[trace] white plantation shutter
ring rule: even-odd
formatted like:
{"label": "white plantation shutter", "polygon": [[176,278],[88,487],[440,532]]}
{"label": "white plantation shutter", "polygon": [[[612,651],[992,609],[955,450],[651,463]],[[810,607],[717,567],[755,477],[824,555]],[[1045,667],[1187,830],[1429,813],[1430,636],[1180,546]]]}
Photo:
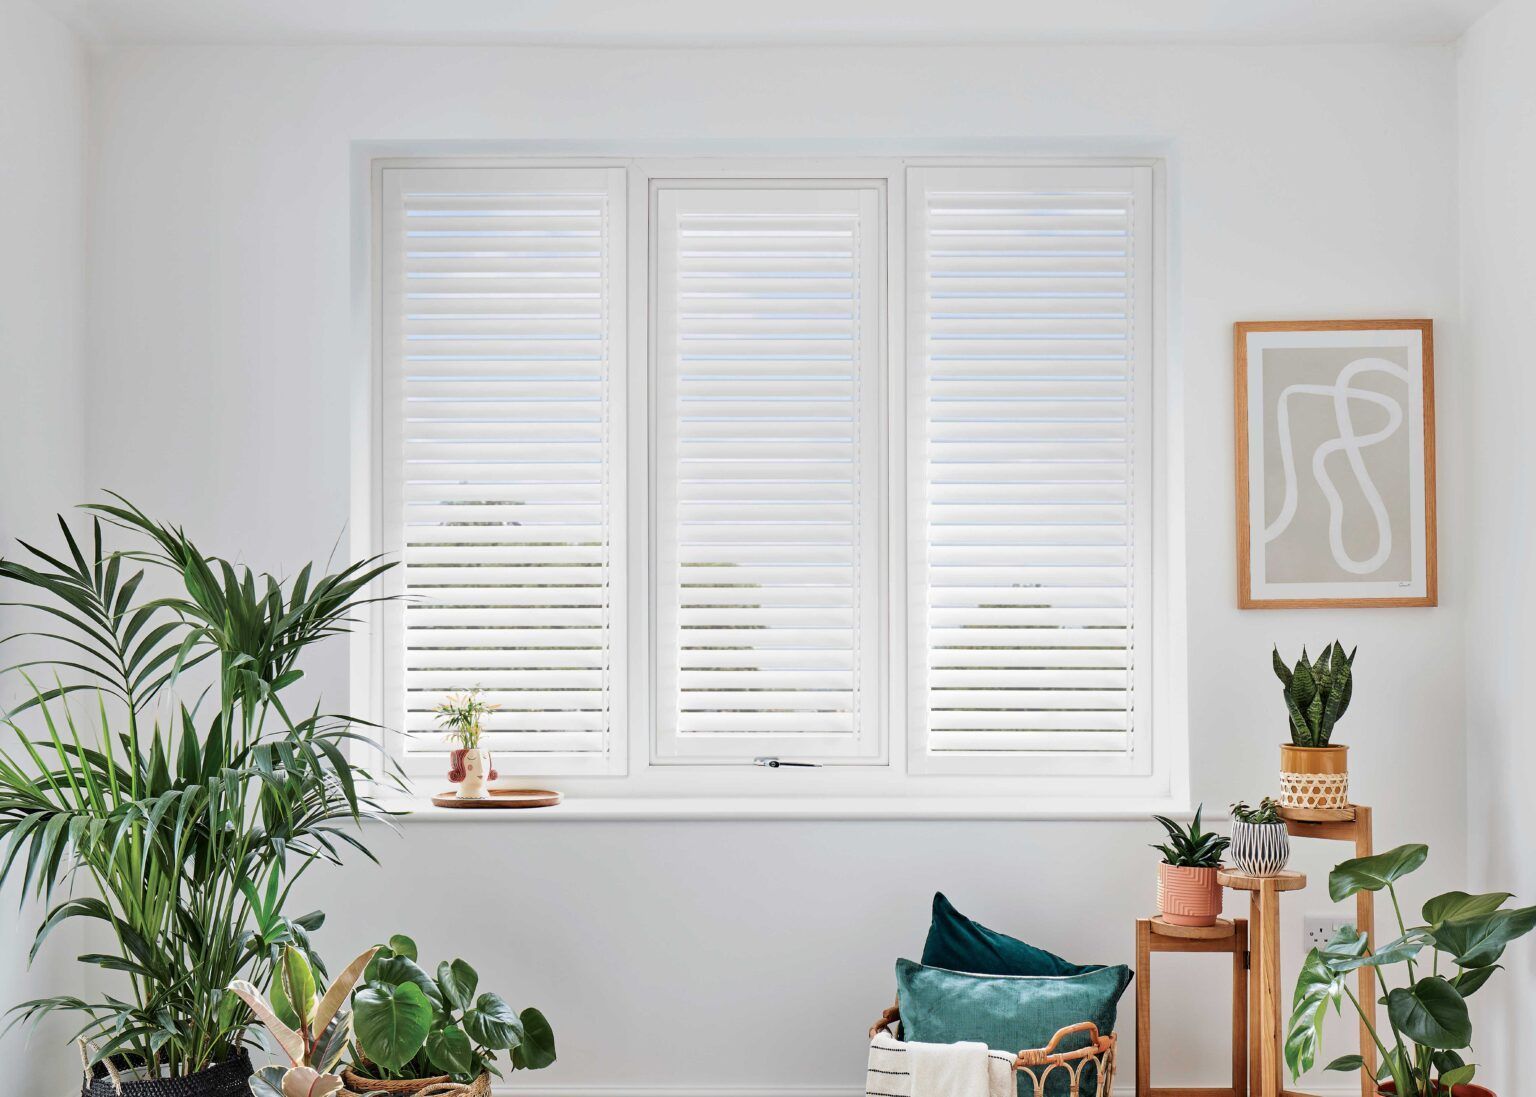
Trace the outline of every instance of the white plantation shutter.
{"label": "white plantation shutter", "polygon": [[881,424],[882,192],[867,184],[842,187],[812,183],[707,187],[660,185],[656,193],[654,315],[656,754],[658,760],[737,761],[761,755],[840,761],[868,760],[880,753],[877,690],[880,644],[878,455]]}
{"label": "white plantation shutter", "polygon": [[913,168],[908,172],[909,502],[911,598],[910,760],[918,772],[1113,771],[1137,750],[1149,707],[1150,444],[1151,292],[1151,168],[1107,167],[1075,168]]}
{"label": "white plantation shutter", "polygon": [[484,722],[500,772],[581,773],[612,771],[621,745],[614,731],[621,711],[624,551],[623,478],[614,472],[623,426],[625,179],[623,169],[424,168],[383,170],[380,194],[381,398],[384,442],[383,527],[404,563],[396,575],[406,600],[389,606],[385,679],[391,686],[385,716],[407,733],[407,756],[440,754],[445,748],[432,709],[447,693],[479,686],[500,709]]}

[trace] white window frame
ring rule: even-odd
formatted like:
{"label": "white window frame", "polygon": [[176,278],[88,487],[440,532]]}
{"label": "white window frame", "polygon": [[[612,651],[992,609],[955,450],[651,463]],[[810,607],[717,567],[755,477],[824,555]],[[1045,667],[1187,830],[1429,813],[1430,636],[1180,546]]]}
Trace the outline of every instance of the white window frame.
{"label": "white window frame", "polygon": [[[960,817],[964,818],[1115,817],[1188,806],[1188,749],[1185,719],[1182,528],[1172,517],[1181,513],[1182,442],[1168,354],[1168,168],[1165,156],[988,155],[762,156],[631,156],[610,145],[564,146],[542,142],[485,155],[433,155],[433,146],[355,146],[360,213],[354,225],[358,306],[359,455],[354,466],[354,546],[358,552],[381,550],[384,474],[380,435],[379,269],[374,247],[379,231],[378,174],[389,167],[621,167],[627,173],[627,425],[624,457],[628,504],[628,658],[614,702],[631,716],[614,743],[614,763],[602,774],[521,774],[518,783],[542,775],[585,806],[567,812],[574,817]],[[1151,171],[1153,211],[1147,223],[1153,275],[1150,398],[1137,404],[1147,421],[1151,460],[1151,590],[1136,593],[1150,604],[1150,698],[1137,694],[1153,713],[1147,742],[1121,772],[1074,773],[1045,763],[962,774],[912,763],[910,660],[924,657],[909,644],[903,661],[899,644],[881,659],[883,755],[875,764],[768,769],[751,765],[656,764],[654,713],[652,492],[650,248],[653,180],[686,180],[701,186],[733,180],[882,181],[886,192],[886,362],[883,400],[889,426],[881,472],[883,574],[889,637],[908,638],[908,480],[890,471],[908,469],[908,342],[906,302],[908,167],[1093,167],[1144,166]],[[353,651],[354,710],[378,720],[386,710],[385,631],[373,613]],[[440,777],[442,768],[417,758],[407,769],[412,777]]]}

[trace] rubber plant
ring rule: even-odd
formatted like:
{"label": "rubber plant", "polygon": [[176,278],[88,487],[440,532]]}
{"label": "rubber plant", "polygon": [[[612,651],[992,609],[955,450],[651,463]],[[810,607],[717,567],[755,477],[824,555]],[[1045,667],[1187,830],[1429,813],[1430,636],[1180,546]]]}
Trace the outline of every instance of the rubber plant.
{"label": "rubber plant", "polygon": [[[348,761],[349,742],[367,737],[349,717],[295,711],[290,698],[312,646],[344,631],[386,564],[364,559],[328,574],[307,565],[284,581],[205,553],[183,530],[156,521],[118,496],[94,511],[84,538],[60,517],[61,548],[51,551],[23,543],[24,559],[0,559],[0,582],[18,593],[8,602],[44,622],[26,634],[47,656],[7,668],[25,699],[0,718],[8,740],[0,752],[0,878],[50,903],[30,949],[34,958],[54,929],[76,917],[98,923],[111,947],[79,957],[120,982],[89,998],[63,994],[20,1004],[12,1023],[63,1011],[79,1015],[78,1034],[94,1042],[96,1061],[110,1055],[151,1077],[182,1077],[236,1058],[253,1020],[245,1004],[225,989],[236,978],[263,987],[289,947],[305,952],[323,914],[286,914],[293,883],[315,862],[339,862],[352,850],[371,857],[358,834],[360,821],[383,814],[363,782],[384,781]],[[186,703],[177,691],[186,671],[201,664],[211,685],[205,704]],[[128,548],[108,548],[106,533],[128,536]]]}
{"label": "rubber plant", "polygon": [[311,962],[304,952],[290,946],[284,950],[272,987],[270,1003],[252,984],[239,979],[230,983],[229,990],[243,1000],[290,1061],[290,1067],[264,1067],[250,1081],[254,1097],[329,1097],[343,1089],[343,1079],[334,1073],[352,1037],[351,1014],[345,1007],[349,994],[377,950],[371,949],[357,957],[322,993]]}
{"label": "rubber plant", "polygon": [[378,949],[353,997],[355,1043],[359,1055],[348,1076],[349,1089],[365,1091],[370,1080],[419,1079],[444,1075],[467,1085],[483,1074],[501,1075],[496,1063],[497,1052],[508,1051],[512,1069],[542,1069],[556,1059],[553,1031],[541,1012],[531,1007],[515,1012],[498,993],[478,991],[479,976],[462,958],[438,964],[434,977],[418,964],[417,944],[408,936],[396,935]]}
{"label": "rubber plant", "polygon": [[[1399,935],[1387,943],[1376,943],[1352,926],[1342,928],[1324,948],[1310,951],[1297,982],[1285,1047],[1286,1062],[1296,1077],[1314,1066],[1320,1048],[1323,1020],[1330,1004],[1339,1012],[1346,997],[1365,1022],[1382,1062],[1378,1080],[1391,1081],[1398,1097],[1434,1097],[1473,1080],[1477,1068],[1463,1057],[1474,1041],[1467,1001],[1497,970],[1506,945],[1536,928],[1536,907],[1505,908],[1512,895],[1506,892],[1475,894],[1455,890],[1430,899],[1421,909],[1422,924],[1409,926],[1404,919],[1396,883],[1426,862],[1429,847],[1412,843],[1374,856],[1344,861],[1329,876],[1329,896],[1337,903],[1364,891],[1389,893]],[[1348,981],[1348,975],[1365,966],[1376,968],[1384,993],[1386,1027],[1372,1027]],[[1328,1070],[1357,1071],[1364,1065],[1360,1055],[1347,1055],[1328,1063]],[[1402,967],[1402,979],[1388,979],[1388,970]]]}

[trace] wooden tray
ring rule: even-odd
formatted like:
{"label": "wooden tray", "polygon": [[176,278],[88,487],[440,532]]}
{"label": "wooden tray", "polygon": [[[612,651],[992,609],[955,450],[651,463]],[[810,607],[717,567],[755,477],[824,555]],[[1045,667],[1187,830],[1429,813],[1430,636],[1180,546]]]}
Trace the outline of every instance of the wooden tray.
{"label": "wooden tray", "polygon": [[437,807],[451,809],[516,809],[548,807],[558,805],[562,800],[562,794],[555,791],[536,789],[491,789],[486,799],[460,799],[454,789],[432,796],[432,804]]}

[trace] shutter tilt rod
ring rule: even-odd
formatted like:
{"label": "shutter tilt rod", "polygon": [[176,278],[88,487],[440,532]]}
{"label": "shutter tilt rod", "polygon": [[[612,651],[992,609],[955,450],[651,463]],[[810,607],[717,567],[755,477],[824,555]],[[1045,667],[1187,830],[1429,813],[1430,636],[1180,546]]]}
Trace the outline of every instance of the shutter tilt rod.
{"label": "shutter tilt rod", "polygon": [[758,757],[753,759],[753,764],[760,767],[772,768],[789,767],[820,768],[820,763],[788,761],[783,761],[777,757]]}

